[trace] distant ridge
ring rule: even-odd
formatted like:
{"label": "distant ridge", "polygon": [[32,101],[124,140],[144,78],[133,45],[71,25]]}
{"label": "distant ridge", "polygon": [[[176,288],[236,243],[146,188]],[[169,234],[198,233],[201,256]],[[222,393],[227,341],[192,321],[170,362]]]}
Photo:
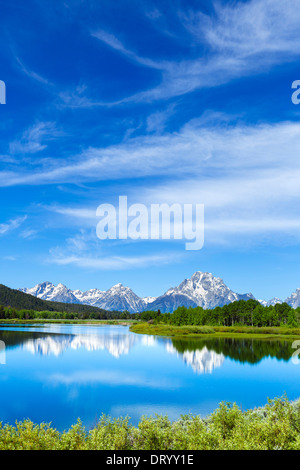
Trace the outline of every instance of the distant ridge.
{"label": "distant ridge", "polygon": [[[83,304],[108,310],[127,311],[131,313],[141,312],[147,310],[159,310],[163,313],[168,312],[172,312],[180,306],[193,307],[200,306],[205,309],[209,309],[224,305],[239,300],[257,299],[250,293],[239,294],[231,290],[224,282],[221,278],[213,276],[211,273],[207,272],[196,271],[190,278],[183,281],[176,287],[172,287],[159,297],[147,297],[141,298],[128,287],[126,287],[119,283],[112,287],[106,291],[96,288],[85,291],[75,290],[73,291],[60,283],[56,286],[50,282],[46,282],[39,284],[32,288],[23,288],[19,290],[21,291],[47,301],[56,301],[77,304]],[[294,305],[300,304],[300,288],[298,293],[292,294],[291,299]],[[281,299],[273,299],[269,302],[260,300],[263,305],[272,305],[276,303],[282,303]]]}
{"label": "distant ridge", "polygon": [[[141,298],[128,287],[126,287],[119,283],[115,285],[106,291],[96,288],[85,291],[75,290],[73,291],[60,283],[56,286],[50,282],[46,282],[39,284],[32,288],[23,288],[18,290],[44,300],[65,303],[71,303],[78,306],[83,305],[88,305],[109,311],[122,311],[126,310],[131,313],[136,313],[148,310],[159,310],[163,313],[168,312],[172,312],[180,306],[193,307],[200,306],[205,309],[210,309],[230,303],[239,300],[246,300],[251,299],[258,300],[262,305],[269,306],[284,302],[280,299],[276,297],[268,301],[256,299],[251,293],[239,294],[231,290],[224,282],[221,278],[213,276],[211,273],[207,272],[196,271],[191,277],[181,282],[177,287],[173,287],[169,289],[163,294],[158,297],[147,297]],[[300,287],[284,301],[293,308],[300,306]]]}
{"label": "distant ridge", "polygon": [[0,283],[0,305],[17,309],[18,310],[22,309],[27,310],[61,312],[78,313],[93,312],[98,313],[102,312],[106,314],[106,310],[88,305],[76,303],[76,304],[44,300],[20,291],[21,290],[12,289]]}

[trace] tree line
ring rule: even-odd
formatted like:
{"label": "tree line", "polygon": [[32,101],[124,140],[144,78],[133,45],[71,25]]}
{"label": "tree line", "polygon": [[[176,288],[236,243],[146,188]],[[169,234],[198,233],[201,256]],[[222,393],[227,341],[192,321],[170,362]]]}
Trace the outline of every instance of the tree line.
{"label": "tree line", "polygon": [[34,319],[39,320],[48,319],[59,320],[104,320],[127,319],[131,318],[130,312],[106,311],[107,310],[91,311],[87,310],[78,312],[64,311],[56,312],[58,311],[38,311],[31,309],[19,309],[8,307],[4,307],[0,305],[0,319],[34,320]]}
{"label": "tree line", "polygon": [[265,327],[279,326],[300,328],[300,307],[294,309],[286,303],[278,304],[274,306],[263,306],[256,300],[251,299],[247,300],[241,300],[219,307],[212,309],[204,309],[200,306],[196,307],[178,307],[174,312],[161,314],[161,311],[147,311],[136,313],[131,313],[126,310],[122,312],[97,309],[89,309],[88,306],[82,311],[73,312],[69,310],[70,305],[65,304],[66,311],[58,311],[27,309],[19,309],[11,307],[5,307],[0,305],[0,319],[19,319],[23,320],[40,319],[86,320],[131,320],[152,321],[156,323],[163,323],[178,326],[190,325],[229,326],[242,326]]}
{"label": "tree line", "polygon": [[266,327],[276,326],[295,327],[300,327],[300,307],[294,309],[286,303],[278,304],[271,306],[262,306],[259,301],[250,299],[236,301],[226,305],[212,309],[204,309],[200,306],[196,307],[179,307],[172,313],[167,313],[162,316],[162,322],[177,326],[186,325],[199,325],[222,326],[243,326]]}
{"label": "tree line", "polygon": [[[160,311],[147,311],[139,313],[131,313],[126,310],[122,312],[118,311],[109,311],[100,309],[92,310],[87,309],[83,311],[72,312],[67,309],[66,311],[53,311],[47,310],[39,311],[32,309],[19,309],[0,305],[0,319],[7,319],[30,320],[39,319],[83,320],[140,320],[144,321],[155,320],[160,317]],[[65,304],[67,308],[70,304]]]}

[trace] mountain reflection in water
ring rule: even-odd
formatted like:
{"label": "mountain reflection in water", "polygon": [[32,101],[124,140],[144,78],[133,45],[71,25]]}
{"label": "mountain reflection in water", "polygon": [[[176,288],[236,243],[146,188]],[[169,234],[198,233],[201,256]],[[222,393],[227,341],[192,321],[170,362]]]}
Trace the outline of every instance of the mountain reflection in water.
{"label": "mountain reflection in water", "polygon": [[29,351],[33,354],[39,354],[45,356],[51,355],[58,356],[62,354],[69,349],[78,350],[76,349],[83,348],[89,351],[106,350],[113,356],[117,358],[124,354],[128,354],[130,349],[140,340],[133,335],[129,334],[98,335],[96,334],[91,335],[77,334],[57,334],[51,333],[47,334],[31,332],[5,332],[4,336],[0,331],[0,336],[5,338],[6,347],[13,347],[19,345],[24,349]]}
{"label": "mountain reflection in water", "polygon": [[270,340],[226,338],[210,338],[208,339],[172,339],[166,346],[167,351],[180,357],[186,365],[191,367],[197,373],[212,373],[214,369],[221,367],[226,357],[240,363],[257,364],[265,358],[272,357],[281,360],[287,361],[291,359],[291,342],[283,340]]}
{"label": "mountain reflection in water", "polygon": [[74,336],[67,336],[63,335],[61,336],[49,336],[45,338],[40,338],[29,340],[24,344],[24,348],[35,354],[38,353],[42,355],[46,355],[53,354],[57,356],[61,355],[64,351],[70,348],[74,350],[81,348],[84,348],[89,351],[103,350],[107,350],[110,354],[118,359],[121,355],[128,354],[130,349],[136,342],[135,338],[129,335],[127,336],[122,335],[110,337],[93,335],[95,336],[76,335]]}
{"label": "mountain reflection in water", "polygon": [[141,335],[130,332],[129,327],[117,325],[67,324],[27,324],[5,325],[0,323],[0,340],[5,343],[5,363],[0,365],[0,421],[13,424],[17,421],[28,418],[35,422],[51,422],[55,428],[61,431],[69,428],[80,418],[88,429],[93,427],[102,414],[116,418],[130,416],[132,424],[137,426],[142,416],[158,414],[166,415],[173,421],[183,415],[191,413],[206,416],[218,407],[220,401],[235,402],[245,409],[263,406],[269,397],[282,396],[285,392],[291,401],[298,398],[300,370],[291,359],[295,351],[292,347],[293,340],[220,337],[182,338]]}
{"label": "mountain reflection in water", "polygon": [[19,346],[33,354],[59,356],[69,349],[75,350],[83,348],[89,351],[105,350],[116,359],[124,355],[129,355],[130,349],[139,344],[149,347],[160,344],[168,354],[176,355],[180,359],[196,373],[210,373],[223,365],[225,358],[229,358],[241,363],[256,364],[266,357],[274,357],[280,360],[288,361],[291,357],[290,342],[281,340],[267,340],[227,338],[175,339],[133,334],[126,328],[109,333],[102,334],[102,330],[87,334],[76,333],[66,334],[49,331],[45,332],[27,329],[26,331],[12,331],[8,329],[0,332],[0,340],[4,340],[7,348]]}
{"label": "mountain reflection in water", "polygon": [[223,354],[219,354],[214,351],[209,351],[205,345],[202,349],[196,349],[192,351],[186,351],[182,353],[179,353],[172,343],[167,343],[166,348],[167,352],[171,354],[175,354],[179,357],[181,357],[185,364],[192,367],[193,370],[197,373],[211,373],[216,367],[221,367],[225,359]]}

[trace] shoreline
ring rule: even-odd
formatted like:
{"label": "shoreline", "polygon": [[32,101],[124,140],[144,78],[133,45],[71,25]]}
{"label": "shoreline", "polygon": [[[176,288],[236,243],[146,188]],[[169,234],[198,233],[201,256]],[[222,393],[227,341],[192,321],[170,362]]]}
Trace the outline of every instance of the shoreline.
{"label": "shoreline", "polygon": [[57,324],[102,326],[106,325],[117,326],[128,326],[131,333],[174,338],[188,338],[192,339],[203,338],[232,338],[241,339],[245,338],[260,339],[280,339],[291,340],[300,338],[300,328],[272,327],[231,326],[227,327],[221,326],[211,326],[207,325],[201,326],[195,326],[189,325],[179,326],[157,323],[159,324],[150,324],[147,322],[141,322],[137,320],[100,320],[48,319],[0,319],[0,325],[6,325],[21,326],[25,325],[30,326],[34,325],[41,326],[44,324]]}
{"label": "shoreline", "polygon": [[209,326],[192,326],[188,325],[184,326],[178,326],[163,324],[138,323],[130,326],[130,331],[137,334],[143,334],[157,336],[162,336],[174,338],[215,338],[219,337],[228,338],[232,338],[275,339],[287,339],[285,340],[299,339],[300,335],[300,328],[268,327],[251,327],[235,326],[231,327]]}
{"label": "shoreline", "polygon": [[128,326],[131,333],[174,338],[189,338],[193,339],[202,338],[233,338],[240,339],[244,338],[261,339],[280,339],[291,340],[300,338],[300,328],[274,327],[229,326],[228,327],[220,326],[208,326],[210,325],[198,326],[187,325],[179,326],[159,323],[157,324],[151,324],[135,320],[92,320],[88,319],[84,320],[80,319],[77,320],[71,319],[0,319],[0,325],[7,325],[22,326],[25,324],[28,326],[34,325],[53,324],[84,325],[101,326],[103,325]]}

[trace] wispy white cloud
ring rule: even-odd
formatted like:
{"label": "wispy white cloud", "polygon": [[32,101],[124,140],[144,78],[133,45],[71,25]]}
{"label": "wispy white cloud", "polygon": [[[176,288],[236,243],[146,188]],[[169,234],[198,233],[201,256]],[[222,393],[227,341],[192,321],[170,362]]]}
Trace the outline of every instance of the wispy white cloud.
{"label": "wispy white cloud", "polygon": [[[97,238],[96,233],[96,221],[85,228],[82,228],[73,235],[66,239],[65,243],[50,249],[47,259],[48,263],[60,266],[74,266],[84,268],[99,270],[121,270],[137,268],[142,268],[150,266],[166,265],[174,262],[174,253],[155,252],[151,251],[151,254],[147,254],[137,255],[135,249],[133,254],[129,246],[128,255],[124,255],[124,239],[121,247],[116,240],[116,247],[112,247],[110,241],[106,242]],[[85,222],[84,210],[80,212],[75,211],[76,217],[80,217],[79,213],[83,214],[84,222]],[[179,261],[182,255],[177,255],[176,259]],[[73,211],[72,209],[71,212],[67,211],[69,216]],[[120,249],[122,254],[117,254]]]}
{"label": "wispy white cloud", "polygon": [[202,185],[205,178],[217,181],[221,175],[241,177],[241,173],[250,180],[267,172],[266,178],[273,179],[275,171],[286,172],[292,167],[294,175],[299,169],[299,161],[300,143],[298,138],[300,130],[300,123],[284,122],[272,125],[265,124],[257,125],[238,125],[202,126],[202,122],[196,120],[187,124],[178,132],[155,135],[145,135],[129,139],[122,143],[104,148],[87,148],[78,155],[65,160],[59,159],[48,159],[47,169],[40,167],[23,169],[19,171],[6,171],[1,173],[0,186],[72,183],[75,177],[77,183],[90,181],[117,180],[127,178],[138,178],[148,176],[167,176],[178,175],[178,168],[182,179],[191,176],[200,180]]}
{"label": "wispy white cloud", "polygon": [[110,256],[98,257],[92,254],[90,256],[62,255],[55,255],[49,259],[49,262],[62,266],[63,265],[72,265],[83,268],[90,268],[99,270],[119,270],[135,268],[140,268],[152,266],[159,266],[166,264],[174,263],[174,254],[170,255],[126,256],[128,257],[120,256]]}
{"label": "wispy white cloud", "polygon": [[15,157],[14,159],[11,155],[7,155],[3,154],[5,155],[0,155],[0,162],[3,163],[14,163],[16,162]]}
{"label": "wispy white cloud", "polygon": [[143,57],[132,51],[124,46],[122,42],[114,35],[103,30],[91,31],[91,36],[92,36],[103,42],[110,47],[115,50],[119,52],[135,62],[141,65],[152,68],[160,70],[164,70],[167,66],[167,62],[162,62]]}
{"label": "wispy white cloud", "polygon": [[[294,56],[299,54],[298,47],[300,43],[299,24],[299,12],[297,8],[297,3],[289,0],[252,0],[245,2],[239,2],[228,4],[215,3],[215,15],[209,16],[199,13],[191,14],[185,23],[190,32],[201,41],[205,40],[215,51],[230,54],[234,53],[235,57],[246,58],[257,61],[257,55],[268,52],[271,61],[285,60],[282,55]],[[291,48],[292,43],[295,47]]]}
{"label": "wispy white cloud", "polygon": [[37,230],[33,229],[27,228],[20,233],[20,237],[24,239],[28,239],[30,240],[36,238],[37,234],[38,234]]}
{"label": "wispy white cloud", "polygon": [[58,137],[61,134],[56,127],[55,122],[38,122],[28,129],[24,131],[20,138],[10,143],[10,154],[32,154],[43,151],[47,146],[47,142]]}
{"label": "wispy white cloud", "polygon": [[[205,205],[205,231],[214,234],[220,232],[229,234],[256,233],[287,233],[299,236],[297,208],[300,202],[300,165],[298,157],[300,150],[299,134],[300,130],[300,123],[285,122],[272,125],[263,124],[256,126],[237,125],[232,127],[224,119],[222,124],[209,126],[205,118],[188,123],[177,133],[138,137],[105,149],[88,149],[80,156],[80,161],[44,174],[18,175],[19,184],[29,178],[28,184],[63,182],[71,182],[75,177],[84,181],[98,181],[102,179],[113,179],[136,178],[136,185],[122,186],[122,194],[127,189],[130,203],[143,203],[148,206],[152,203],[188,203]],[[47,209],[66,217],[65,221],[73,220],[73,226],[96,227],[95,211],[98,205],[103,202],[117,203],[118,190],[115,186],[106,196],[106,200],[96,201],[95,197],[84,205],[66,207],[62,206],[54,206]],[[120,258],[107,260],[105,256],[98,260],[88,255],[80,256],[64,252],[58,258],[68,263],[120,266],[131,261]],[[139,177],[152,176],[152,184],[147,186],[139,186]],[[143,261],[133,259],[133,264]],[[163,177],[163,183],[158,177]]]}
{"label": "wispy white cloud", "polygon": [[96,217],[96,211],[94,207],[94,209],[83,207],[73,207],[53,206],[48,206],[50,207],[46,207],[46,209],[56,213],[64,216],[68,216],[72,218],[75,218],[86,219],[90,221],[94,221]]}
{"label": "wispy white cloud", "polygon": [[15,56],[15,59],[17,63],[19,68],[25,75],[34,80],[44,85],[51,86],[53,86],[53,84],[47,79],[43,77],[34,71],[26,67],[19,57]]}
{"label": "wispy white cloud", "polygon": [[167,107],[167,109],[150,114],[147,118],[147,132],[150,133],[154,132],[157,133],[162,133],[165,129],[166,124],[171,115],[174,113],[175,106],[173,105]]}
{"label": "wispy white cloud", "polygon": [[[239,2],[231,4],[215,4],[215,13],[209,16],[199,11],[179,12],[179,17],[192,38],[193,48],[198,42],[200,52],[197,58],[182,60],[156,60],[144,57],[128,49],[119,38],[102,30],[91,34],[119,53],[138,64],[157,70],[161,75],[161,83],[156,86],[117,102],[149,102],[155,100],[161,100],[186,94],[201,88],[213,87],[225,84],[235,78],[269,71],[270,67],[277,64],[283,63],[300,56],[300,34],[299,26],[300,16],[300,11],[296,3],[289,0],[251,0],[247,2]],[[203,54],[203,45],[207,52]]]}
{"label": "wispy white cloud", "polygon": [[0,235],[4,235],[20,227],[27,218],[26,214],[25,216],[12,219],[5,223],[0,224]]}
{"label": "wispy white cloud", "polygon": [[[82,84],[62,91],[58,91],[56,101],[58,107],[61,108],[92,108],[102,106],[107,106],[110,104],[104,101],[95,100],[88,96],[89,92],[88,85]],[[116,105],[116,103],[113,104]]]}
{"label": "wispy white cloud", "polygon": [[[90,31],[91,36],[136,65],[148,68],[157,72],[154,86],[132,95],[122,98],[108,101],[93,97],[93,91],[84,83],[69,89],[56,91],[56,103],[57,107],[82,108],[111,107],[129,103],[152,102],[181,96],[203,88],[210,88],[226,84],[234,79],[255,74],[268,72],[272,66],[286,63],[300,56],[300,33],[299,29],[300,11],[291,0],[251,0],[246,2],[236,2],[228,4],[215,3],[214,13],[208,15],[196,10],[179,10],[177,17],[190,40],[185,42],[185,47],[190,46],[192,59],[183,59],[180,55],[177,59],[148,57],[126,46],[126,37],[119,37],[113,32],[100,29]],[[42,83],[49,84],[47,80],[28,69],[19,61],[23,72]],[[146,10],[145,15],[154,22],[162,15],[156,9],[151,12]],[[168,31],[168,35],[177,43],[176,32]]]}
{"label": "wispy white cloud", "polygon": [[17,259],[17,257],[8,255],[6,256],[4,256],[3,259],[7,261],[16,261]]}

